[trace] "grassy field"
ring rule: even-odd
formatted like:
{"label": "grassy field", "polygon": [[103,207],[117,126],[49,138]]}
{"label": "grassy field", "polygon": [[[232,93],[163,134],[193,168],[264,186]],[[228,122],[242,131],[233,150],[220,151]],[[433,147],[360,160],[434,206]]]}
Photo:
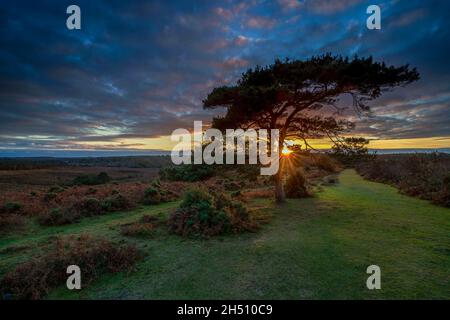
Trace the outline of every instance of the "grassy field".
{"label": "grassy field", "polygon": [[[271,221],[257,232],[216,238],[211,240],[187,240],[162,231],[150,239],[126,238],[120,235],[119,225],[136,220],[144,214],[166,215],[177,202],[141,208],[132,212],[111,214],[99,217],[87,218],[80,223],[61,227],[43,227],[30,223],[24,234],[4,237],[0,241],[0,275],[20,262],[25,261],[39,249],[39,245],[58,234],[74,234],[87,233],[104,236],[117,241],[135,242],[145,254],[145,258],[137,264],[134,272],[103,276],[84,290],[74,292],[62,287],[53,290],[47,298],[66,299],[90,298],[107,299],[350,299],[419,299],[450,299],[450,210],[433,205],[427,202],[398,194],[397,190],[389,186],[364,180],[352,170],[344,170],[340,176],[340,182],[334,186],[327,186],[313,198],[293,200],[282,206],[276,206],[269,200],[258,199],[250,204],[272,216]],[[366,287],[366,267],[373,264],[380,266],[382,275],[381,281],[382,289],[370,291]]]}

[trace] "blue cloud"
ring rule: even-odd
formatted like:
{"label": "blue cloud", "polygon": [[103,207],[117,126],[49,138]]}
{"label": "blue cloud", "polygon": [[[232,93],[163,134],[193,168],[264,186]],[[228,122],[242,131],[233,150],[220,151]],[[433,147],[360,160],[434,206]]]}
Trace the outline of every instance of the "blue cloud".
{"label": "blue cloud", "polygon": [[[191,127],[193,120],[209,120],[213,114],[202,110],[201,101],[213,87],[234,82],[244,70],[257,64],[265,65],[277,58],[303,58],[328,52],[346,55],[369,55],[392,64],[410,63],[421,72],[422,80],[407,89],[391,93],[374,102],[373,107],[381,115],[359,122],[358,132],[388,138],[449,136],[450,65],[447,61],[450,50],[450,23],[446,16],[450,6],[447,1],[382,1],[382,30],[371,31],[365,28],[367,1],[284,0],[274,1],[131,1],[77,1],[82,11],[82,30],[70,31],[65,26],[67,1],[17,1],[2,4],[0,18],[0,148],[7,148],[18,141],[26,147],[41,143],[33,136],[49,136],[45,148],[70,145],[71,141],[112,140],[122,137],[148,138],[169,134],[177,126]],[[95,136],[93,128],[100,127],[120,128],[118,135]],[[433,102],[433,97],[443,97],[439,102]]]}

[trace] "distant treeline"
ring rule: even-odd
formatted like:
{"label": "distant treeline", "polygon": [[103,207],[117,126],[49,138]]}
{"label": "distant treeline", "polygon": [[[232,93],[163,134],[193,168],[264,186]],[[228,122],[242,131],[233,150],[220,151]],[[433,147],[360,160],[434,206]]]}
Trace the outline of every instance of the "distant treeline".
{"label": "distant treeline", "polygon": [[160,168],[171,164],[170,156],[124,156],[120,157],[97,157],[75,158],[0,158],[0,170],[21,170],[40,169],[65,166],[81,166],[88,167],[92,166],[113,167],[144,168]]}
{"label": "distant treeline", "polygon": [[0,170],[24,170],[39,169],[63,166],[67,165],[63,160],[54,158],[0,158]]}

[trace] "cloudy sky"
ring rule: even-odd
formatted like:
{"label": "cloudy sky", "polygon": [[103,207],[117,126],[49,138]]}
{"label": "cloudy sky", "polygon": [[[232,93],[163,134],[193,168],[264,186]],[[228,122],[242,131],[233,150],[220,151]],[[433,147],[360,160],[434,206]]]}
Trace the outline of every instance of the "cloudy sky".
{"label": "cloudy sky", "polygon": [[[422,74],[419,82],[385,95],[372,103],[374,117],[358,119],[354,134],[377,139],[370,145],[380,148],[420,147],[425,148],[450,147],[450,18],[450,1],[395,0],[385,1],[338,0],[218,1],[111,1],[15,1],[2,3],[0,12],[0,154],[13,150],[107,150],[171,149],[169,134],[176,128],[192,128],[194,120],[210,121],[213,113],[202,110],[201,100],[216,86],[234,83],[241,73],[252,66],[269,64],[276,58],[304,58],[328,52],[345,55],[373,56],[377,60],[396,65],[410,63]],[[371,3],[381,6],[382,30],[366,29],[366,9]],[[66,25],[66,7],[75,3],[81,7],[81,30],[67,30]]]}

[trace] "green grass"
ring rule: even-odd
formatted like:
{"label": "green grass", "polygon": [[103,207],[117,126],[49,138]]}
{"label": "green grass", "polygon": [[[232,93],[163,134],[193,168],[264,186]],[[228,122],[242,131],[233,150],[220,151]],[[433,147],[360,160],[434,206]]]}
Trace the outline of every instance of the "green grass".
{"label": "green grass", "polygon": [[[309,299],[450,299],[450,209],[434,206],[428,202],[400,195],[393,187],[364,180],[352,170],[345,170],[340,176],[340,184],[326,187],[313,198],[288,201],[284,206],[277,206],[268,200],[257,200],[251,205],[263,207],[265,211],[273,215],[271,221],[258,232],[222,237],[210,240],[188,240],[162,232],[152,239],[123,238],[117,225],[136,220],[144,214],[167,214],[177,203],[141,208],[135,211],[85,219],[81,223],[68,226],[43,228],[31,223],[24,234],[0,238],[0,273],[29,258],[40,245],[56,234],[71,234],[88,233],[104,236],[113,240],[135,242],[145,254],[145,258],[137,264],[134,272],[103,276],[88,287],[78,292],[70,291],[62,286],[52,291],[48,298],[65,299]],[[381,290],[368,290],[365,285],[367,277],[366,268],[373,263],[381,267]]]}

